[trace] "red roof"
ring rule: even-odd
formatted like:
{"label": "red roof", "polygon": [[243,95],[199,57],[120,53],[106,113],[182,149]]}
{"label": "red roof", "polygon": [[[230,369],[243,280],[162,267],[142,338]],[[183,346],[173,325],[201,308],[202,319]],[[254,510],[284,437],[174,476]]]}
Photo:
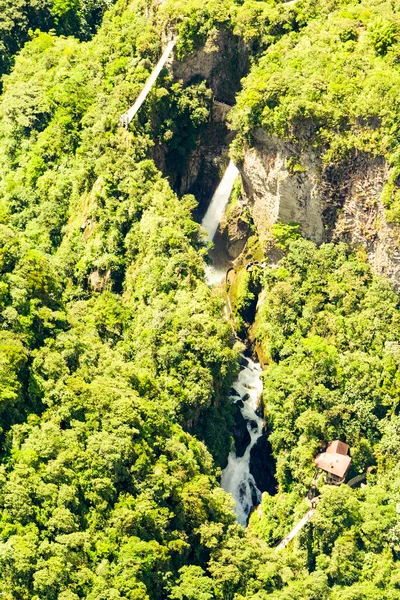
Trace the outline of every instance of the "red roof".
{"label": "red roof", "polygon": [[326,451],[317,455],[314,461],[317,467],[340,478],[344,477],[350,467],[351,459],[347,454],[348,448],[347,444],[338,440],[329,443]]}
{"label": "red roof", "polygon": [[345,443],[339,440],[336,440],[329,443],[326,450],[326,453],[335,453],[345,455],[347,455],[349,447],[348,444]]}

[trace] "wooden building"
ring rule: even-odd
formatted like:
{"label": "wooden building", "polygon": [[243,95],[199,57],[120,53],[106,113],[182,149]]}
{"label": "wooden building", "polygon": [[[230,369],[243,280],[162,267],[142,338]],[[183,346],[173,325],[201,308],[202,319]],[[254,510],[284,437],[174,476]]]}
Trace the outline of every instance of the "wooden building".
{"label": "wooden building", "polygon": [[318,454],[314,460],[316,467],[326,473],[325,479],[326,483],[337,485],[341,484],[345,479],[351,463],[351,458],[348,454],[348,445],[340,440],[336,440],[329,443],[325,452]]}

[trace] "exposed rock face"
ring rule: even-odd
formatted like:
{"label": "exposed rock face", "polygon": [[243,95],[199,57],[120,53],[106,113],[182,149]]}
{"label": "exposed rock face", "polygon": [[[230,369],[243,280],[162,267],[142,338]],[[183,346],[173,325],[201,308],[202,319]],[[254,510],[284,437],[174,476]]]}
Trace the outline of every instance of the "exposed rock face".
{"label": "exposed rock face", "polygon": [[203,130],[196,148],[191,151],[180,171],[175,167],[171,173],[167,172],[166,147],[154,148],[153,157],[158,167],[170,177],[171,184],[178,194],[194,193],[199,203],[199,209],[196,219],[201,219],[229,161],[228,150],[234,135],[226,126],[226,116],[234,102],[236,93],[240,88],[240,80],[249,70],[249,56],[243,41],[226,28],[217,31],[214,37],[209,39],[205,45],[191,55],[181,60],[175,59],[168,65],[174,79],[182,82],[184,86],[202,80],[206,80],[213,93],[213,100],[210,121]]}
{"label": "exposed rock face", "polygon": [[400,287],[400,254],[396,249],[399,245],[399,235],[397,229],[386,222],[385,213],[381,198],[383,187],[387,179],[388,165],[382,158],[374,158],[361,154],[345,167],[325,173],[323,183],[325,187],[323,216],[326,223],[326,239],[335,241],[342,240],[356,247],[362,246],[366,249],[368,260],[375,272],[391,279],[396,287]]}
{"label": "exposed rock face", "polygon": [[240,400],[235,404],[234,423],[232,430],[232,434],[234,438],[235,444],[235,448],[236,456],[242,457],[251,441],[250,434],[247,428],[247,422],[244,418],[242,414],[240,408],[244,405]]}
{"label": "exposed rock face", "polygon": [[360,153],[341,165],[324,168],[319,154],[303,141],[300,147],[269,136],[259,128],[255,133],[253,147],[245,149],[244,158],[240,167],[244,190],[252,217],[262,242],[268,239],[269,228],[277,221],[301,223],[302,234],[317,243],[342,240],[356,247],[365,247],[369,261],[375,272],[391,278],[396,286],[400,287],[400,254],[393,249],[397,246],[395,229],[386,222],[381,198],[383,186],[387,178],[388,166],[384,160]]}
{"label": "exposed rock face", "polygon": [[89,275],[88,281],[92,289],[97,292],[103,291],[111,287],[111,270],[104,271],[100,270],[96,270]]}
{"label": "exposed rock face", "polygon": [[235,36],[227,29],[222,29],[217,31],[215,36],[207,41],[206,45],[182,61],[175,60],[171,66],[174,79],[182,81],[185,86],[194,80],[206,79],[214,94],[215,100],[233,106],[236,92],[240,89],[240,80],[249,71],[249,56],[243,40]]}
{"label": "exposed rock face", "polygon": [[230,259],[234,260],[240,255],[244,248],[250,232],[250,225],[246,213],[246,208],[240,203],[233,208],[230,212],[227,218],[223,218],[220,226],[223,243]]}
{"label": "exposed rock face", "polygon": [[218,101],[213,101],[210,121],[206,126],[201,136],[197,147],[191,151],[187,159],[185,169],[174,186],[179,194],[193,193],[200,204],[200,211],[198,218],[202,217],[229,161],[228,153],[229,145],[233,138],[233,133],[228,131],[225,120],[227,113],[231,107]]}
{"label": "exposed rock face", "polygon": [[269,137],[263,130],[257,129],[254,139],[254,146],[246,150],[243,163],[240,167],[245,193],[248,199],[252,217],[261,238],[265,238],[271,225],[278,221],[287,222],[297,222],[301,223],[303,234],[318,242],[322,242],[324,233],[322,215],[321,195],[318,190],[318,162],[315,155],[310,152],[301,154],[301,167],[307,171],[291,175],[287,165],[290,158],[297,155],[296,148],[276,138]]}

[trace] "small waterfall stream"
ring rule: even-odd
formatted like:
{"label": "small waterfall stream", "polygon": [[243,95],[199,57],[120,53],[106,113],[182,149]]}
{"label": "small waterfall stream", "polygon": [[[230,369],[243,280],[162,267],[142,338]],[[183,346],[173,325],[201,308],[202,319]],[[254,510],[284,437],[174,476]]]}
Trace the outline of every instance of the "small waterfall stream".
{"label": "small waterfall stream", "polygon": [[[238,169],[231,160],[212,198],[209,206],[201,224],[203,228],[207,231],[209,241],[213,241],[216,236],[219,224],[225,212],[233,187],[235,181],[238,175]],[[206,280],[209,285],[219,284],[224,277],[228,266],[225,257],[217,255],[220,254],[214,250],[209,253],[212,258],[212,265],[206,265]]]}
{"label": "small waterfall stream", "polygon": [[238,169],[231,160],[215,192],[205,215],[202,221],[202,227],[207,231],[210,242],[214,239],[218,226],[223,216],[233,188],[234,183],[238,175]]}
{"label": "small waterfall stream", "polygon": [[[242,361],[242,367],[237,380],[232,384],[233,392],[231,400],[240,404],[240,410],[247,427],[251,440],[242,456],[238,456],[233,451],[229,454],[227,467],[223,470],[221,482],[222,488],[233,496],[238,520],[245,527],[252,507],[261,501],[261,493],[250,470],[250,454],[252,449],[262,435],[263,431],[263,420],[257,413],[258,402],[262,392],[261,369],[260,365],[243,356]],[[231,160],[211,201],[207,211],[202,221],[202,227],[207,231],[209,240],[213,240],[228,203],[238,172],[237,168]],[[213,265],[206,267],[206,275],[208,284],[220,283],[226,273],[226,264],[218,264],[213,255]]]}
{"label": "small waterfall stream", "polygon": [[251,440],[242,457],[238,457],[234,451],[230,452],[227,466],[222,473],[221,484],[222,488],[233,496],[238,520],[241,525],[246,526],[249,515],[252,507],[261,502],[261,493],[257,486],[253,476],[250,471],[250,456],[251,450],[263,433],[263,420],[257,413],[258,402],[262,392],[261,369],[260,365],[243,356],[243,364],[239,375],[232,387],[236,395],[231,396],[232,401],[240,403],[240,409],[250,435]]}

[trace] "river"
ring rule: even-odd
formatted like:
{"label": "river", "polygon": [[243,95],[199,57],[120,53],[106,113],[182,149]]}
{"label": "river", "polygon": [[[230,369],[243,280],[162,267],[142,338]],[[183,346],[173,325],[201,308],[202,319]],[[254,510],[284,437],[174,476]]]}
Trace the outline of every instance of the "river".
{"label": "river", "polygon": [[[231,401],[239,404],[240,410],[250,435],[250,442],[242,456],[237,456],[235,451],[231,451],[228,458],[228,466],[222,471],[221,485],[223,489],[231,494],[235,502],[235,509],[239,523],[246,526],[251,509],[261,501],[261,494],[250,471],[250,452],[263,433],[263,419],[256,413],[262,391],[261,366],[250,359],[242,356],[242,366],[237,380],[233,383]],[[238,173],[238,169],[231,160],[212,199],[202,222],[202,227],[207,231],[209,240],[214,240],[221,220],[225,211]],[[209,285],[221,282],[225,275],[227,266],[223,260],[218,264],[218,253],[212,256],[213,264],[207,266],[206,273],[207,281]]]}
{"label": "river", "polygon": [[232,401],[240,403],[240,409],[250,435],[250,441],[242,457],[237,456],[235,451],[231,451],[228,458],[228,464],[222,473],[221,484],[222,488],[233,496],[235,503],[235,510],[239,523],[245,527],[252,507],[259,504],[261,500],[261,492],[257,487],[255,480],[250,471],[250,452],[263,433],[263,420],[257,411],[262,390],[262,382],[260,376],[262,371],[260,365],[243,356],[242,361],[242,367],[237,380],[232,385],[235,395],[231,395]]}

